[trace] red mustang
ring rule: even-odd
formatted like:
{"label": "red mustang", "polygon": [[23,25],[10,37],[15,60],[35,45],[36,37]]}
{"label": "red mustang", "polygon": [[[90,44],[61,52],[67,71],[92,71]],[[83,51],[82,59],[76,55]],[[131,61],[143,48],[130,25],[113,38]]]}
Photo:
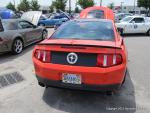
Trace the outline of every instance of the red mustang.
{"label": "red mustang", "polygon": [[34,49],[33,54],[33,60],[37,79],[40,85],[48,87],[50,86],[55,87],[75,89],[103,91],[114,91],[118,89],[123,83],[125,79],[125,75],[127,66],[127,54],[123,39],[119,35],[116,30],[113,20],[103,19],[78,19],[76,20],[72,20],[60,26],[56,31],[50,38],[45,40],[37,45]]}

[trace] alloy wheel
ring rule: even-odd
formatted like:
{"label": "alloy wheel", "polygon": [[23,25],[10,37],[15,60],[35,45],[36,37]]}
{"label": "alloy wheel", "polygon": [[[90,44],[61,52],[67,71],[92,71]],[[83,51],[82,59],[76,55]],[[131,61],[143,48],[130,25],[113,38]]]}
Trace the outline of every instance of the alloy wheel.
{"label": "alloy wheel", "polygon": [[20,39],[16,39],[14,42],[13,47],[13,52],[16,54],[18,54],[22,52],[23,48],[23,43]]}

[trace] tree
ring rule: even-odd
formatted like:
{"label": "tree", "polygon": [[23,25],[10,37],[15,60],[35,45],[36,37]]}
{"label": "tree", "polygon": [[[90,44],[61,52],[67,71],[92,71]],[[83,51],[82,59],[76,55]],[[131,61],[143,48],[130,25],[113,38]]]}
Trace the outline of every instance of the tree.
{"label": "tree", "polygon": [[52,6],[58,11],[59,10],[65,11],[67,0],[56,0],[52,2]]}
{"label": "tree", "polygon": [[36,11],[40,9],[40,5],[39,5],[37,0],[32,0],[30,4],[30,8],[34,11]]}
{"label": "tree", "polygon": [[16,11],[15,5],[10,2],[9,2],[7,6],[5,7],[11,10]]}
{"label": "tree", "polygon": [[49,8],[50,9],[50,13],[54,12],[54,8],[52,4]]}
{"label": "tree", "polygon": [[114,9],[114,3],[113,2],[109,4],[108,7],[108,8],[113,9]]}
{"label": "tree", "polygon": [[18,4],[18,10],[20,11],[24,11],[25,12],[30,10],[30,2],[29,4],[28,0],[21,0],[20,4]]}
{"label": "tree", "polygon": [[79,13],[80,11],[78,7],[75,8],[75,13]]}
{"label": "tree", "polygon": [[148,4],[150,0],[138,0],[137,3],[139,7],[143,7],[147,9],[148,9],[149,5],[150,4]]}
{"label": "tree", "polygon": [[137,3],[139,7],[144,7],[146,10],[148,15],[148,8],[150,11],[150,0],[138,0]]}
{"label": "tree", "polygon": [[81,7],[82,8],[84,9],[88,7],[94,6],[94,0],[78,0],[78,3]]}

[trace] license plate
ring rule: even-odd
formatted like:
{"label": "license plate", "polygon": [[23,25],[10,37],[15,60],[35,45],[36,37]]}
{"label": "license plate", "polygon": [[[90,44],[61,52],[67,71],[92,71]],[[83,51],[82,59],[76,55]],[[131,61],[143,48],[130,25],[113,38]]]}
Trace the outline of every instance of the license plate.
{"label": "license plate", "polygon": [[81,84],[81,76],[76,74],[62,74],[62,82],[64,83],[77,84]]}

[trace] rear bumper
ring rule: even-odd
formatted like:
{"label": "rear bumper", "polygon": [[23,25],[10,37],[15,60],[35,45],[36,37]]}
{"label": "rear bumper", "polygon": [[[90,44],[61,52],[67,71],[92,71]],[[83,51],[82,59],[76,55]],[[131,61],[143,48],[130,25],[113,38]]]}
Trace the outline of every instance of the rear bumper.
{"label": "rear bumper", "polygon": [[106,91],[113,91],[118,90],[121,86],[121,84],[117,84],[105,85],[91,85],[83,84],[79,85],[69,84],[63,83],[59,80],[51,80],[44,78],[41,77],[37,75],[36,78],[37,76],[38,82],[39,82],[45,85],[46,86],[60,88],[70,89],[79,90],[95,91],[103,91],[101,92]]}
{"label": "rear bumper", "polygon": [[42,78],[48,79],[49,80],[60,81],[62,80],[62,76],[64,73],[73,74],[81,75],[82,79],[82,83],[84,84],[93,85],[102,85],[117,84],[121,84],[123,82],[125,75],[126,69],[126,65],[124,64],[108,68],[91,67],[75,66],[62,65],[56,64],[46,63],[46,64],[39,61],[34,58],[33,59],[35,70],[36,75],[37,75]]}

